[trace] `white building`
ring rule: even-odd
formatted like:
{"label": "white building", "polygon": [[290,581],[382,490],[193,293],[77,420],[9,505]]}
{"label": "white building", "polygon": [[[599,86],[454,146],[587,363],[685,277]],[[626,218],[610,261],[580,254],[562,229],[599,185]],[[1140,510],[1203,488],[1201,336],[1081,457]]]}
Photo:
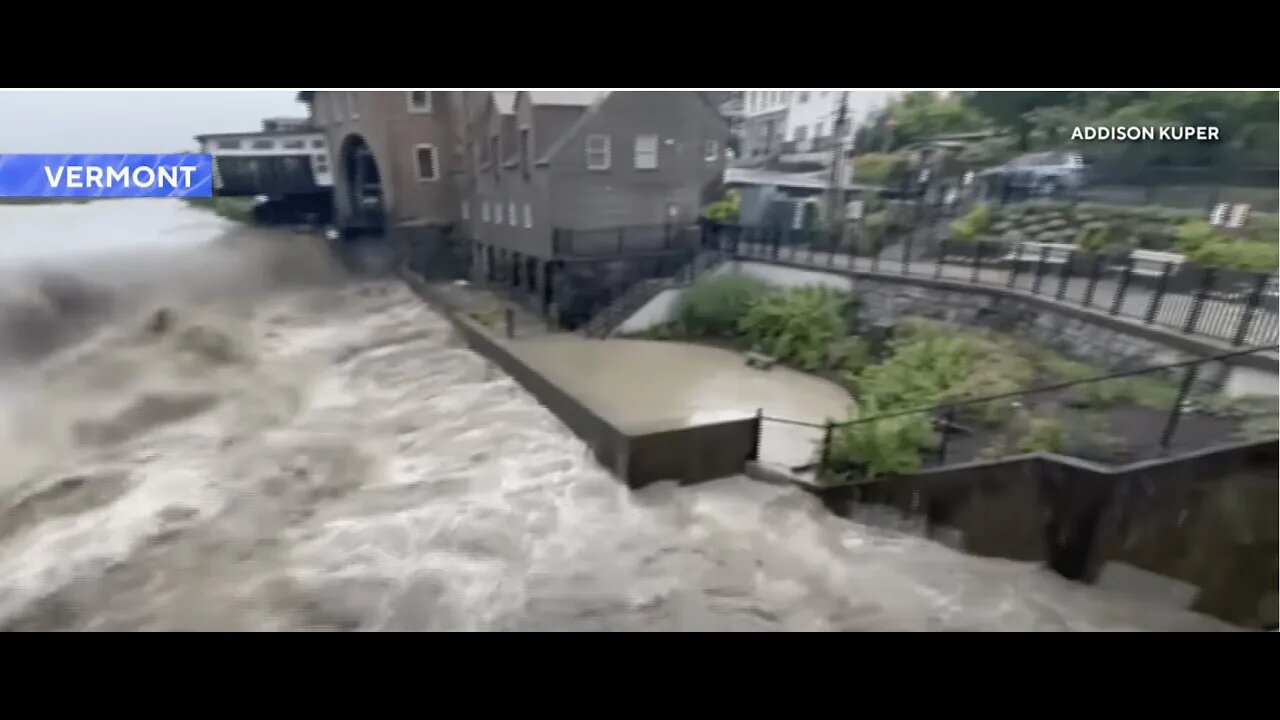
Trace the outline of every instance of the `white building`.
{"label": "white building", "polygon": [[744,92],[744,133],[743,158],[763,158],[778,152],[799,153],[827,150],[832,146],[837,112],[842,94],[847,94],[849,113],[848,130],[856,127],[886,105],[891,95],[889,91],[779,90],[760,90]]}

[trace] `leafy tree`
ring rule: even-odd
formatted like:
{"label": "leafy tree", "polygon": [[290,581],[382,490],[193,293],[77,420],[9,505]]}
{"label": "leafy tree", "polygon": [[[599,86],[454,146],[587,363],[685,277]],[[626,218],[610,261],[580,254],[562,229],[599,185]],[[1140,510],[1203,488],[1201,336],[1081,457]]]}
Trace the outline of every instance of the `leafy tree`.
{"label": "leafy tree", "polygon": [[962,96],[956,95],[943,96],[929,91],[906,92],[888,107],[886,122],[893,132],[893,146],[898,147],[925,138],[941,134],[967,132],[983,129],[988,123],[984,116],[968,104]]}

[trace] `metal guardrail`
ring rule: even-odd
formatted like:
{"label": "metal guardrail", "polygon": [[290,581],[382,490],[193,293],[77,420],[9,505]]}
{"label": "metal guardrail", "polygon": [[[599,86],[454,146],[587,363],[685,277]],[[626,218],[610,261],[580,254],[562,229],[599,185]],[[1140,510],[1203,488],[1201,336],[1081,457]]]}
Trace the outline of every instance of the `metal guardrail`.
{"label": "metal guardrail", "polygon": [[620,256],[688,250],[698,245],[701,231],[698,225],[683,224],[678,225],[631,226],[596,229],[579,229],[555,228],[552,232],[553,254],[558,257],[587,257]]}
{"label": "metal guardrail", "polygon": [[858,226],[838,237],[817,232],[718,224],[710,227],[708,244],[741,258],[782,261],[824,268],[852,270],[890,275],[924,277],[1022,292],[1113,316],[1118,316],[1239,346],[1275,344],[1280,336],[1280,316],[1277,275],[1170,261],[1156,265],[1133,253],[1121,256],[1092,253],[1062,245],[948,240],[944,224],[954,214],[945,214],[923,222],[911,231],[885,237]]}
{"label": "metal guardrail", "polygon": [[[1180,376],[1165,408],[1152,407],[1150,398],[1137,402],[1149,410],[1147,420],[1160,416],[1162,421],[1129,428],[1139,434],[1137,446],[1128,449],[1136,456],[1124,458],[1131,461],[1164,456],[1172,451],[1203,447],[1222,439],[1195,435],[1180,438],[1177,431],[1188,414],[1195,411],[1191,400],[1199,394],[1196,385],[1204,366],[1242,356],[1276,350],[1271,347],[1256,347],[1207,357],[1045,385],[1027,390],[960,399],[948,403],[902,409],[847,421],[818,423],[768,416],[757,410],[762,435],[770,424],[799,426],[820,430],[822,438],[814,457],[792,468],[796,470],[814,469],[820,478],[848,468],[837,468],[832,456],[836,432],[862,427],[871,428],[885,421],[912,416],[925,416],[936,436],[936,445],[919,449],[927,455],[925,467],[982,459],[972,448],[956,448],[955,438],[962,435],[975,436],[974,430],[965,426],[963,417],[967,408],[976,411],[998,405],[1021,410],[1061,411],[1063,407],[1099,402],[1106,406],[1107,399],[1121,396],[1118,383],[1140,377],[1158,377],[1167,384],[1170,373]],[[1001,439],[1001,431],[983,427],[984,434]],[[1275,407],[1258,414],[1275,417]],[[1201,415],[1213,418],[1212,412]],[[1080,428],[1065,428],[1074,432]]]}

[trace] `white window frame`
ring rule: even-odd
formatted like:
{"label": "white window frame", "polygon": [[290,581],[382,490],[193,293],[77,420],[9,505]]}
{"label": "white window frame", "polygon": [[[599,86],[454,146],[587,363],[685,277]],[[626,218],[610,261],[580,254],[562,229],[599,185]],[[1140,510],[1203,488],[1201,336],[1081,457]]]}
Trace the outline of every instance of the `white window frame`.
{"label": "white window frame", "polygon": [[[590,170],[602,171],[609,170],[611,166],[611,136],[606,134],[588,134],[584,140],[586,168]],[[593,162],[593,154],[601,156],[599,162]],[[601,146],[593,149],[593,141]]]}
{"label": "white window frame", "polygon": [[[439,152],[437,147],[433,144],[429,143],[421,143],[413,146],[413,160],[415,169],[416,177],[419,182],[435,182],[439,180],[440,174]],[[432,172],[431,178],[423,177],[419,150],[431,148]]]}
{"label": "white window frame", "polygon": [[[433,111],[433,98],[430,90],[417,90],[415,91],[406,91],[405,95],[406,99],[406,106],[409,113],[414,114],[431,114]],[[425,94],[426,104],[421,106],[415,104],[413,98],[415,92],[421,92]]]}
{"label": "white window frame", "polygon": [[490,203],[486,200],[481,201],[481,222],[490,222],[491,213],[490,215]]}
{"label": "white window frame", "polygon": [[517,205],[515,201],[509,201],[508,206],[508,224],[513,227],[518,226],[518,220]]}
{"label": "white window frame", "polygon": [[714,162],[718,160],[720,155],[719,145],[716,140],[707,140],[704,142],[703,155],[704,162]]}
{"label": "white window frame", "polygon": [[[660,140],[657,134],[636,135],[634,142],[634,167],[638,170],[657,170],[659,165],[659,146]],[[642,147],[642,144],[651,144],[650,147]]]}
{"label": "white window frame", "polygon": [[523,207],[524,213],[524,227],[527,229],[532,229],[533,225],[533,220],[532,203],[526,202]]}

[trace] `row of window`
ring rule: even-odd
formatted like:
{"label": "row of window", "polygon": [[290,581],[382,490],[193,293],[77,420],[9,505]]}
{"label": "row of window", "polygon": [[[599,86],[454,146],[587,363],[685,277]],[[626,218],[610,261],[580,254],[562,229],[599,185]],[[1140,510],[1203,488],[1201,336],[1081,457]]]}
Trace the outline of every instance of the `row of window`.
{"label": "row of window", "polygon": [[[793,93],[789,91],[747,91],[745,97],[745,105],[748,112],[758,112],[774,106],[781,106],[789,102]],[[795,93],[797,103],[806,104],[814,94],[808,91],[799,91]],[[819,97],[826,97],[829,91],[821,91],[815,94]]]}
{"label": "row of window", "polygon": [[[603,134],[588,134],[585,141],[586,167],[590,170],[610,170],[612,160],[611,151],[611,136]],[[634,139],[633,156],[634,169],[657,169],[659,165],[659,139],[657,135],[639,135]],[[703,147],[703,159],[707,162],[714,162],[719,158],[720,150],[718,142],[714,140],[706,140]]]}
{"label": "row of window", "polygon": [[[307,146],[307,141],[303,139],[285,139],[279,141],[279,148],[287,150],[304,150]],[[215,144],[217,149],[226,150],[237,150],[243,148],[243,141],[238,138],[217,140]],[[265,138],[251,141],[249,148],[255,150],[274,150],[277,146],[275,139]],[[324,139],[313,139],[310,143],[311,148],[320,149],[325,147]]]}
{"label": "row of window", "polygon": [[[359,93],[351,91],[334,92],[323,92],[316,96],[313,112],[317,122],[322,125],[331,122],[359,119]],[[415,114],[428,114],[433,112],[432,92],[424,90],[405,91],[405,99],[407,110]]]}
{"label": "row of window", "polygon": [[[496,224],[508,224],[513,227],[518,227],[520,223],[517,202],[511,201],[505,204],[499,201],[492,202],[486,201],[480,201],[480,218],[481,222]],[[533,212],[531,203],[525,202],[523,206],[523,227],[530,230],[533,226]],[[470,204],[464,200],[461,205],[462,220],[470,220]]]}

